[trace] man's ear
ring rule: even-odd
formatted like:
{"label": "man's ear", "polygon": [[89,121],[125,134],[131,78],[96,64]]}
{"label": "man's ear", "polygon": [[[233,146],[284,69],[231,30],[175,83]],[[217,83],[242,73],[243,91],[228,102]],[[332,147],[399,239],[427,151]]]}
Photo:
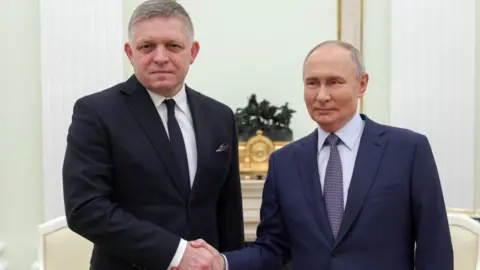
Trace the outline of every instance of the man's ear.
{"label": "man's ear", "polygon": [[199,45],[198,41],[194,41],[192,45],[191,51],[191,55],[190,64],[193,64],[198,54],[200,49],[200,45]]}
{"label": "man's ear", "polygon": [[126,42],[124,46],[124,50],[127,56],[131,63],[131,61],[133,53],[131,46],[129,42]]}
{"label": "man's ear", "polygon": [[360,79],[360,90],[358,96],[360,99],[364,95],[367,88],[367,87],[369,80],[369,75],[366,73],[364,73]]}

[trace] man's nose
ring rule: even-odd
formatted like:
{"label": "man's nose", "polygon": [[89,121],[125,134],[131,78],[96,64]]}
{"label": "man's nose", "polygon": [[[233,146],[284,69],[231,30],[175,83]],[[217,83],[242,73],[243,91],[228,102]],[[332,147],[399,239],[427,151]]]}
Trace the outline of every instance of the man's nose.
{"label": "man's nose", "polygon": [[169,59],[168,56],[166,49],[164,46],[157,46],[156,50],[155,51],[154,61],[158,64],[163,64],[167,63]]}
{"label": "man's nose", "polygon": [[328,101],[331,98],[330,95],[326,89],[324,85],[320,86],[316,97],[317,101],[324,102]]}

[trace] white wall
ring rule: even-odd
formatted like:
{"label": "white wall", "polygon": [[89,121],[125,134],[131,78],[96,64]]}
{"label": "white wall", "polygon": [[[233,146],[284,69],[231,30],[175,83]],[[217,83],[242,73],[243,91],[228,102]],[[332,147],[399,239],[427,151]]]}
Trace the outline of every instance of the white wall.
{"label": "white wall", "polygon": [[64,215],[64,209],[62,191],[62,167],[66,143],[66,136],[71,119],[74,102],[80,97],[109,87],[123,80],[123,6],[121,1],[115,0],[87,1],[41,0],[40,10],[41,46],[41,78],[43,109],[43,137],[44,193],[45,221]]}
{"label": "white wall", "polygon": [[[139,4],[143,2],[144,1],[138,0],[122,0],[123,4],[123,30],[122,28],[123,36],[123,40],[125,43],[128,39],[128,23],[131,15],[134,10]],[[129,61],[127,56],[124,54],[122,60],[123,58],[124,79],[126,79],[130,77],[133,73],[133,69]]]}
{"label": "white wall", "polygon": [[[406,127],[427,134],[433,147],[441,176],[444,193],[449,207],[480,208],[480,95],[475,94],[475,89],[480,90],[480,36],[480,6],[471,1],[436,1],[364,0],[364,46],[363,51],[367,69],[370,75],[370,82],[364,101],[364,112],[379,122]],[[433,105],[424,103],[433,100]],[[459,145],[457,149],[456,140]]]}
{"label": "white wall", "polygon": [[337,30],[336,1],[303,0],[301,4],[294,4],[290,1],[264,0],[262,1],[252,0],[232,1],[216,0],[196,1],[186,0],[178,0],[189,12],[195,26],[196,35],[201,47],[197,61],[193,64],[186,83],[200,91],[227,104],[234,110],[247,104],[247,97],[252,93],[256,93],[259,99],[267,99],[274,104],[282,105],[286,102],[297,111],[292,120],[292,129],[296,139],[311,132],[315,126],[307,114],[303,99],[303,86],[301,73],[303,60],[307,52],[318,43],[327,39],[335,39]]}
{"label": "white wall", "polygon": [[390,18],[390,0],[364,0],[363,43],[363,53],[366,69],[370,76],[368,87],[365,95],[363,99],[363,112],[367,113],[369,117],[380,123],[386,124],[390,123],[390,60],[391,35]]}
{"label": "white wall", "polygon": [[36,225],[42,222],[43,215],[42,190],[42,155],[40,70],[39,29],[38,25],[39,15],[38,1],[24,0],[2,0],[0,4],[0,49],[2,53],[0,69],[1,100],[0,109],[0,242],[6,246],[0,253],[0,264],[8,262],[8,270],[28,270],[36,255]]}
{"label": "white wall", "polygon": [[437,162],[448,207],[474,208],[475,116],[475,57],[476,53],[475,36],[475,0],[426,0],[422,1],[412,0],[391,1],[391,105],[390,110],[391,124],[416,130],[427,135],[430,140]]}

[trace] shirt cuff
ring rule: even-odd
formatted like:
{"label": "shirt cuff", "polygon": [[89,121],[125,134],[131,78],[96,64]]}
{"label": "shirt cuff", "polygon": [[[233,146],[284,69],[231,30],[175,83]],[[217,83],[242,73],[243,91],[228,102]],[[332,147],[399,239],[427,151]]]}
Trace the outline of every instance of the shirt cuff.
{"label": "shirt cuff", "polygon": [[225,267],[224,270],[228,270],[229,269],[228,265],[228,261],[225,255],[221,254],[221,255],[223,258],[225,263]]}
{"label": "shirt cuff", "polygon": [[188,244],[186,240],[182,239],[181,238],[175,254],[168,268],[168,270],[173,268],[174,267],[178,267],[182,259]]}

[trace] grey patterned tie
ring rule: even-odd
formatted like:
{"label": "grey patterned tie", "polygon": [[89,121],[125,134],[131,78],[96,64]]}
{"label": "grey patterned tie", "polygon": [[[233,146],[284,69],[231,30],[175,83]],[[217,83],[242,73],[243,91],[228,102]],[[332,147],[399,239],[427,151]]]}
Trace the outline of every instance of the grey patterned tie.
{"label": "grey patterned tie", "polygon": [[332,133],[327,138],[325,143],[330,145],[330,156],[327,165],[324,181],[324,198],[327,212],[330,224],[334,237],[336,238],[343,216],[344,209],[343,182],[343,174],[341,161],[337,146],[340,141],[339,137]]}

